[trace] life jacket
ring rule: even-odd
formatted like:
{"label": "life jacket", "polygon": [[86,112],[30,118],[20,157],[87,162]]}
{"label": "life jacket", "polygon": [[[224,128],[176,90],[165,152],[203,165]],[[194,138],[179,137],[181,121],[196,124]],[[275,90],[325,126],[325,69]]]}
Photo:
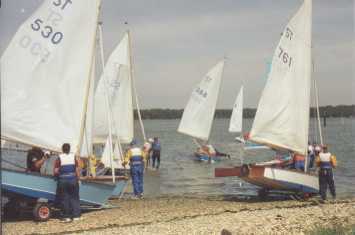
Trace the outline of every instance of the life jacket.
{"label": "life jacket", "polygon": [[308,148],[308,153],[310,154],[314,154],[314,147],[311,145],[309,145]]}
{"label": "life jacket", "polygon": [[322,153],[319,153],[319,155],[320,165],[319,165],[321,169],[331,169],[333,166],[332,160],[332,156],[331,153],[327,152],[327,153],[320,152]]}
{"label": "life jacket", "polygon": [[153,142],[152,147],[153,151],[160,151],[161,149],[160,141],[155,141],[157,142]]}
{"label": "life jacket", "polygon": [[295,154],[293,159],[294,159],[295,162],[304,162],[305,160],[305,156],[304,155],[296,154]]}
{"label": "life jacket", "polygon": [[76,168],[75,159],[75,155],[72,153],[66,154],[64,153],[59,155],[60,164],[59,175],[60,178],[71,179],[77,178],[76,177]]}
{"label": "life jacket", "polygon": [[207,145],[209,155],[213,155],[212,156],[216,155],[216,151],[214,147],[211,145]]}
{"label": "life jacket", "polygon": [[133,164],[133,166],[138,165],[142,165],[143,163],[143,153],[141,149],[137,147],[133,147],[135,148],[132,148],[128,151],[131,151],[130,163],[131,167]]}
{"label": "life jacket", "polygon": [[294,166],[297,169],[304,169],[305,163],[305,157],[304,155],[296,154],[295,154],[293,158]]}

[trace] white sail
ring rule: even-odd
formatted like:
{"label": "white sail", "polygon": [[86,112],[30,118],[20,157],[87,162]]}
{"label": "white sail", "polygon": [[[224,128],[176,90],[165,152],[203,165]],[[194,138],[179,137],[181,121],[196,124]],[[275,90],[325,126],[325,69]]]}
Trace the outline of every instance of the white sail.
{"label": "white sail", "polygon": [[224,64],[224,60],[213,67],[207,74],[200,83],[194,90],[183,113],[178,130],[178,132],[189,135],[196,138],[207,141],[209,137],[218,97],[219,93]]}
{"label": "white sail", "polygon": [[267,83],[263,91],[257,110],[255,118],[250,134],[250,140],[272,146],[288,149],[300,153],[306,154],[308,138],[310,98],[311,72],[311,39],[312,5],[311,0],[305,0],[302,6],[289,22],[284,31],[273,57],[272,66]]}
{"label": "white sail", "polygon": [[132,82],[130,70],[130,60],[129,39],[129,35],[126,33],[119,44],[110,56],[106,64],[95,93],[95,103],[94,126],[94,142],[99,142],[103,143],[106,139],[108,134],[108,117],[109,113],[105,105],[105,101],[106,97],[104,93],[108,92],[109,101],[112,114],[113,126],[112,126],[114,138],[118,135],[121,143],[129,143],[133,138],[134,128],[132,92]]}
{"label": "white sail", "polygon": [[6,140],[1,140],[1,148],[4,148],[6,144]]}
{"label": "white sail", "polygon": [[[122,169],[123,167],[122,162],[123,156],[121,156],[117,142],[114,146],[113,156],[112,161],[113,159],[112,165],[113,169]],[[111,166],[111,162],[109,146],[109,139],[107,138],[105,145],[104,150],[102,154],[101,161],[105,166]],[[129,165],[128,166],[127,164],[126,169],[129,169]]]}
{"label": "white sail", "polygon": [[239,92],[234,105],[233,108],[229,126],[229,132],[242,132],[243,111],[243,87],[242,85]]}
{"label": "white sail", "polygon": [[62,144],[66,142],[71,143],[72,151],[76,151],[79,147],[82,135],[82,131],[88,88],[95,38],[100,1],[75,0],[77,1],[45,1],[20,27],[2,56],[0,61],[1,79],[1,133],[2,137],[15,141],[59,151]]}

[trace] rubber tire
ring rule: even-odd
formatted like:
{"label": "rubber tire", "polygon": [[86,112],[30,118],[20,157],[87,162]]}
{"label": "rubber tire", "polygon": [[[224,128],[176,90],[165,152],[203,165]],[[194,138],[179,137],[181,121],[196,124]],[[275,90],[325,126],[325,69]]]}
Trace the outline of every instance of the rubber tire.
{"label": "rubber tire", "polygon": [[241,177],[247,177],[249,175],[250,171],[249,166],[247,164],[243,164],[240,171]]}
{"label": "rubber tire", "polygon": [[41,222],[43,222],[48,221],[51,216],[51,210],[48,204],[46,203],[37,203],[33,209],[33,215],[35,220]]}

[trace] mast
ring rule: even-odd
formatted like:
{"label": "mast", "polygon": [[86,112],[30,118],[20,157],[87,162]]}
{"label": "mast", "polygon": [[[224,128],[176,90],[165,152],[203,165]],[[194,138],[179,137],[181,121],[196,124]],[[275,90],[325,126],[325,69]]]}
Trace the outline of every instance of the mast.
{"label": "mast", "polygon": [[[314,127],[314,131],[313,133],[314,137],[313,141],[316,143],[318,143],[318,137],[317,132],[318,134],[317,121],[318,121],[317,114],[316,94],[313,94],[313,101],[312,99],[314,107],[313,112],[314,124],[313,129]],[[312,71],[314,75],[315,68],[314,64],[314,60],[312,60],[312,69],[313,67]],[[314,93],[316,93],[315,90],[316,90],[315,87],[315,78],[313,81],[313,87]]]}
{"label": "mast", "polygon": [[323,145],[323,138],[321,124],[320,117],[319,106],[319,102],[318,91],[316,79],[314,77],[314,82],[315,96],[316,104],[317,118],[318,126],[320,141],[321,145]]}
{"label": "mast", "polygon": [[129,52],[130,66],[130,74],[132,81],[133,91],[136,105],[138,117],[141,129],[144,142],[146,141],[146,136],[143,123],[141,116],[140,108],[139,104],[138,95],[136,89],[135,81],[133,75],[133,61],[131,53],[132,53],[132,46],[131,41],[130,32],[128,29],[127,31],[129,42],[129,46],[130,54]]}
{"label": "mast", "polygon": [[[87,112],[88,107],[89,91],[91,86],[94,85],[92,80],[92,76],[94,60],[95,58],[94,53],[92,53],[92,63],[91,63],[89,76],[90,76],[88,84],[87,83],[85,98],[83,109],[83,116],[81,124],[81,128],[79,140],[77,148],[77,154],[80,154],[82,145],[83,144],[84,136],[85,135],[86,140],[86,144],[88,144],[87,138],[86,137],[86,133],[85,128],[86,130]],[[94,40],[94,48],[95,46],[95,41],[97,40]],[[95,39],[96,37],[96,32],[95,34]]]}
{"label": "mast", "polygon": [[[108,115],[109,137],[108,145],[109,149],[111,166],[112,176],[112,182],[115,183],[115,173],[113,164],[113,160],[112,137],[112,114],[110,106],[109,98],[108,94],[108,90],[109,88],[106,79],[104,75],[104,82],[106,90],[105,95],[105,102],[107,110]],[[99,22],[98,24],[100,43],[100,48],[101,60],[102,70],[104,73],[104,56],[103,45],[102,26],[102,22]]]}
{"label": "mast", "polygon": [[[88,102],[90,86],[95,85],[90,83],[94,82],[92,80],[92,76],[93,70],[94,72],[93,66],[95,59],[95,52],[96,44],[97,30],[95,30],[93,44],[92,48],[91,61],[89,72],[89,81],[86,88],[85,98],[84,102],[83,111],[83,117],[81,123],[81,129],[79,138],[79,142],[77,148],[77,154],[80,154],[84,136],[84,134],[86,126],[87,112],[88,106]],[[98,6],[98,8],[96,18],[96,23],[98,23],[100,11],[101,9],[101,4],[102,4],[101,0],[100,0]]]}

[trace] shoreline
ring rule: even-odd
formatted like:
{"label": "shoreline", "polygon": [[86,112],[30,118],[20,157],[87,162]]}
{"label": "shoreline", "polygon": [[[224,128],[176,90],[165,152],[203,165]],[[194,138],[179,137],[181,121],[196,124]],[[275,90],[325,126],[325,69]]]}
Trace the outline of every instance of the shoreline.
{"label": "shoreline", "polygon": [[311,231],[320,228],[333,228],[339,226],[346,227],[355,225],[355,198],[344,199],[333,201],[328,201],[322,205],[316,198],[305,201],[264,201],[230,198],[215,196],[211,197],[171,196],[164,196],[139,200],[124,199],[109,201],[117,208],[86,211],[82,216],[83,220],[66,224],[60,223],[59,219],[54,217],[47,222],[41,223],[34,222],[30,217],[20,221],[3,221],[2,228],[4,234],[220,234],[223,228],[234,234],[306,234]]}

